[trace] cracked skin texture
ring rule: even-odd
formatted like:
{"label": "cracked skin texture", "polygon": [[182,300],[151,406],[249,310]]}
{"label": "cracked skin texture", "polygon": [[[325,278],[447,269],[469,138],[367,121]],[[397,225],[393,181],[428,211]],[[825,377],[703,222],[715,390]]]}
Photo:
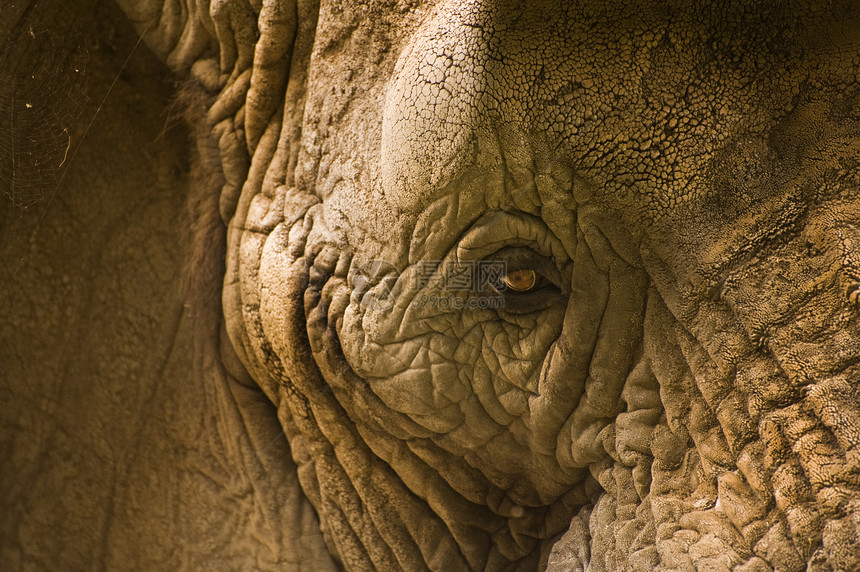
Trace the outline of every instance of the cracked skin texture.
{"label": "cracked skin texture", "polygon": [[[208,397],[188,409],[208,419],[200,429],[215,445],[200,454],[200,467],[228,471],[207,512],[173,496],[154,505],[195,516],[228,507],[233,541],[193,528],[205,550],[179,549],[186,567],[205,561],[225,569],[241,568],[254,553],[257,568],[380,570],[852,570],[860,568],[860,351],[857,310],[860,201],[860,14],[847,3],[569,3],[460,2],[332,4],[225,1],[212,4],[118,2],[156,56],[191,83],[182,92],[195,144],[189,184],[193,218],[190,346],[176,351],[193,356],[195,385]],[[463,297],[440,280],[420,281],[427,261],[444,261],[438,270],[498,259],[538,270],[552,285],[530,296],[504,295],[504,308],[457,308],[417,302]],[[289,442],[263,447],[276,416]],[[226,269],[213,255],[226,225]],[[205,289],[224,273],[222,303]],[[130,542],[106,545],[130,560]]]}
{"label": "cracked skin texture", "polygon": [[[856,267],[851,259],[857,214],[858,14],[798,5],[778,7],[582,4],[559,6],[447,2],[399,25],[409,31],[382,45],[362,22],[323,6],[308,77],[301,138],[292,143],[293,161],[271,160],[259,187],[246,187],[230,233],[224,307],[231,339],[249,370],[277,404],[290,442],[305,450],[299,474],[334,549],[348,569],[518,569],[850,569],[858,567],[856,423],[837,421],[856,417],[857,360]],[[562,299],[529,304],[510,298],[504,311],[445,309],[413,303],[425,294],[446,296],[445,286],[414,286],[422,262],[469,263],[501,256],[504,248],[527,249],[529,262],[555,278]],[[376,259],[391,264],[390,272],[366,278],[361,272]]]}

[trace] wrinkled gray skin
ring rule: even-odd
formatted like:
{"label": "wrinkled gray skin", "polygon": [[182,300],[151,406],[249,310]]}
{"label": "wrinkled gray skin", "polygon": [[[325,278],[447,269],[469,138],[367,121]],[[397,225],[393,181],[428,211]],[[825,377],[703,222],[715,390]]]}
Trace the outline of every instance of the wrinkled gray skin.
{"label": "wrinkled gray skin", "polygon": [[[213,541],[215,557],[186,552],[185,566],[211,558],[223,568],[391,570],[860,570],[860,289],[860,13],[840,4],[743,7],[717,4],[455,2],[330,4],[223,1],[210,6],[118,2],[154,54],[185,81],[181,95],[195,143],[190,191],[194,226],[190,303],[195,321],[195,378],[218,388],[213,422],[230,447],[212,451],[225,466],[259,454],[262,475],[223,496],[237,499],[233,540]],[[439,275],[447,268],[500,260],[543,276],[545,287],[529,294],[501,293],[502,308],[457,308],[427,301],[481,299],[489,294],[456,289]],[[273,405],[289,444],[256,438],[273,411],[243,406],[258,386]],[[220,270],[218,242],[226,227],[226,268]]]}

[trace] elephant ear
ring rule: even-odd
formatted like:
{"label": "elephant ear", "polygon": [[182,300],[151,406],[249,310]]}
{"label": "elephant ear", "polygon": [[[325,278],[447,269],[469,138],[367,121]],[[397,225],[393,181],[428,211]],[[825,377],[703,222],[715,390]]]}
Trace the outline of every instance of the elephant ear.
{"label": "elephant ear", "polygon": [[284,115],[284,101],[289,108],[300,109],[295,99],[302,89],[288,97],[287,90],[288,79],[301,87],[305,81],[304,69],[312,46],[318,11],[318,2],[267,0],[260,2],[240,0],[215,0],[209,3],[186,0],[167,0],[161,3],[116,0],[150,49],[175,73],[191,80],[181,92],[181,102],[190,115],[191,124],[197,128],[198,150],[206,168],[216,170],[223,178],[220,200],[221,217],[226,224],[232,216],[243,184],[248,176],[252,160],[265,135],[270,147],[277,142]]}
{"label": "elephant ear", "polygon": [[[233,321],[224,315],[241,310],[228,303],[229,287],[222,306],[222,284],[233,280],[225,266],[229,225],[241,227],[247,210],[258,194],[268,195],[286,180],[289,162],[294,163],[298,148],[310,57],[314,42],[319,6],[316,0],[213,0],[209,3],[186,0],[140,3],[135,0],[116,0],[145,43],[181,80],[176,102],[192,132],[191,177],[188,203],[192,238],[185,276],[184,300],[193,324],[194,377],[216,394],[223,420],[218,430],[258,435],[255,424],[278,423],[272,410],[252,412],[264,398],[259,386],[276,405],[276,394],[247,374],[243,346],[229,341],[226,330]],[[318,518],[306,496],[300,491],[289,443],[280,442],[275,455],[285,463],[267,476],[277,482],[287,492],[278,496],[262,491],[268,530],[279,535],[280,554],[288,554],[292,564],[302,569],[327,570],[336,568],[329,539],[323,539]],[[244,442],[238,450],[271,455],[273,440],[261,452],[256,443]]]}
{"label": "elephant ear", "polygon": [[186,300],[196,315],[199,351],[205,352],[230,345],[220,340],[221,284],[224,274],[226,228],[235,214],[244,185],[271,190],[284,182],[290,157],[297,152],[310,56],[314,40],[319,9],[316,0],[214,0],[209,3],[190,0],[166,0],[162,2],[138,2],[134,0],[116,0],[145,43],[183,82],[179,87],[177,105],[185,116],[195,139],[194,174],[189,203],[194,239],[189,261]]}
{"label": "elephant ear", "polygon": [[[0,109],[0,171],[15,165],[12,188],[37,192],[39,203],[15,202],[0,209],[0,482],[4,504],[0,516],[0,568],[88,569],[95,562],[112,569],[274,569],[285,566],[314,570],[336,569],[322,538],[313,509],[302,494],[283,434],[265,395],[223,372],[216,347],[192,357],[191,344],[201,331],[177,295],[183,260],[189,249],[189,219],[183,208],[189,190],[196,197],[197,229],[224,232],[218,209],[221,171],[199,168],[207,161],[220,168],[219,147],[198,158],[197,174],[188,178],[189,139],[185,130],[166,121],[165,111],[174,95],[168,72],[146,49],[134,49],[139,39],[112,2],[37,0],[0,4]],[[214,103],[230,77],[210,93],[197,80],[187,92],[201,95],[197,102]],[[210,246],[204,258],[197,266],[212,269],[218,262],[217,247]],[[210,140],[199,137],[212,131],[201,125],[197,137],[203,152]],[[192,366],[207,368],[205,377],[189,375]],[[82,83],[86,97],[73,98]],[[219,309],[208,324],[218,326]]]}

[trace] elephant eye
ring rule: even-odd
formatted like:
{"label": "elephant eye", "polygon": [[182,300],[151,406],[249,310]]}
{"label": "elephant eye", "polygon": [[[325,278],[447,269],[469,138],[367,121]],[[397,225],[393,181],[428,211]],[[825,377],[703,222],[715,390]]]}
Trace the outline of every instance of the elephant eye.
{"label": "elephant eye", "polygon": [[502,285],[513,292],[523,293],[532,290],[536,285],[538,281],[538,277],[534,270],[528,269],[520,269],[508,273],[501,278]]}
{"label": "elephant eye", "polygon": [[486,259],[491,268],[498,268],[502,271],[488,284],[491,290],[487,295],[503,302],[497,308],[502,315],[525,314],[542,311],[550,307],[566,303],[568,296],[563,288],[560,270],[553,259],[526,246],[513,246],[502,248]]}

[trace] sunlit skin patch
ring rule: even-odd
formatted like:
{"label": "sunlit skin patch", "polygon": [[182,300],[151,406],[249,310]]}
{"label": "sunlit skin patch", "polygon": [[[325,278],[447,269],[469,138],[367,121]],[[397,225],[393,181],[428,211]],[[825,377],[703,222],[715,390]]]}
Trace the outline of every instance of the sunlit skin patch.
{"label": "sunlit skin patch", "polygon": [[511,272],[505,275],[501,280],[505,287],[515,292],[527,292],[533,289],[537,282],[537,276],[534,270],[526,269],[519,269]]}

